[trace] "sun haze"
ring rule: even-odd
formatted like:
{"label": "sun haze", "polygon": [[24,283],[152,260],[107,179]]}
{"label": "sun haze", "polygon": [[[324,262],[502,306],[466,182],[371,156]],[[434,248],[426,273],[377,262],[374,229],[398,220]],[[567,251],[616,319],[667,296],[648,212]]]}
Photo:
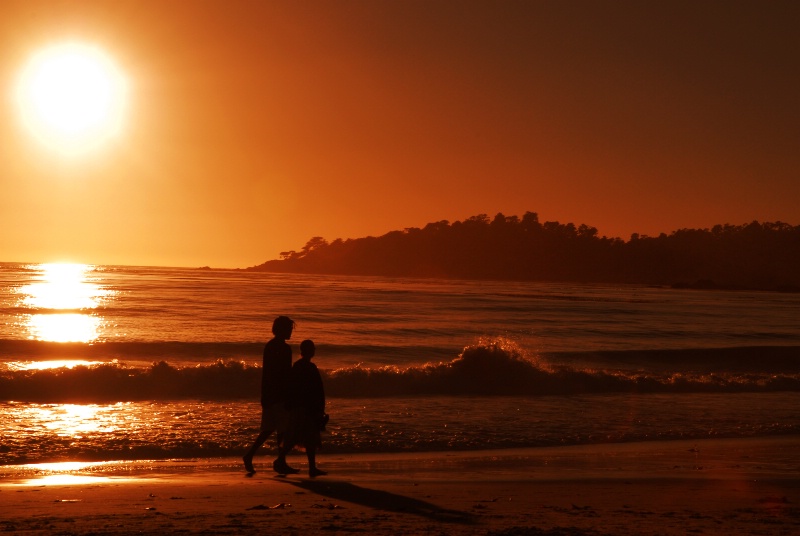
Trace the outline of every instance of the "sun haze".
{"label": "sun haze", "polygon": [[[400,2],[305,0],[165,2],[161,0],[3,0],[0,21],[0,91],[6,100],[0,111],[0,250],[8,261],[227,267],[252,267],[301,247],[312,237],[353,239],[479,215],[538,213],[540,220],[592,225],[602,235],[628,240],[633,233],[655,236],[681,229],[763,221],[800,224],[800,98],[800,3],[795,0],[703,2],[464,0],[407,0]],[[109,94],[85,88],[94,75],[75,81],[74,94],[59,93],[62,84],[44,84],[37,106],[30,91],[24,127],[12,89],[37,53],[59,43],[89,43],[128,83],[122,108],[92,108]],[[104,68],[85,66],[76,70],[103,77]],[[69,95],[78,102],[64,107]]]}
{"label": "sun haze", "polygon": [[95,147],[107,139],[117,134],[121,125],[125,99],[125,84],[121,75],[109,57],[96,47],[78,43],[62,43],[45,48],[34,55],[22,73],[17,90],[17,98],[24,124],[36,138],[55,151],[66,154],[82,153]]}

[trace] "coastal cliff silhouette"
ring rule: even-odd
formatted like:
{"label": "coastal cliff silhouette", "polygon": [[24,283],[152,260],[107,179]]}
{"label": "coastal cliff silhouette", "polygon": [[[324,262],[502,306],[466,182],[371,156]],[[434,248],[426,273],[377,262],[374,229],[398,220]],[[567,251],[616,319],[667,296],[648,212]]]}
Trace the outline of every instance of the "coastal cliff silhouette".
{"label": "coastal cliff silhouette", "polygon": [[408,228],[376,237],[328,241],[319,236],[311,238],[299,251],[283,251],[280,258],[247,269],[274,272],[477,279],[611,283],[634,283],[682,287],[800,291],[800,227],[781,222],[716,225],[709,229],[681,229],[657,236],[632,234],[629,240],[599,236],[595,227],[552,221],[540,222],[536,212],[526,212],[521,218],[498,213],[493,219],[484,214],[451,223],[445,220],[431,223],[422,228]]}

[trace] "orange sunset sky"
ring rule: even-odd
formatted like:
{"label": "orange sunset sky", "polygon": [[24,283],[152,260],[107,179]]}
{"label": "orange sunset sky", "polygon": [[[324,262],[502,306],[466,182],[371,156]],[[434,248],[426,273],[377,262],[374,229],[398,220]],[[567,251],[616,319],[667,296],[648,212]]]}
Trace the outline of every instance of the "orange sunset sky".
{"label": "orange sunset sky", "polygon": [[[461,220],[477,214],[538,212],[541,219],[594,225],[602,235],[623,237],[755,220],[800,224],[800,7],[797,1],[351,1],[1,1],[0,6],[0,230],[0,260],[23,262],[64,261],[144,265],[247,267],[278,257],[280,251],[301,248],[310,237],[356,238],[443,220]],[[117,135],[81,154],[64,154],[31,135],[20,116],[16,89],[20,75],[35,52],[57,42],[83,42],[105,51],[127,84],[124,114]]]}

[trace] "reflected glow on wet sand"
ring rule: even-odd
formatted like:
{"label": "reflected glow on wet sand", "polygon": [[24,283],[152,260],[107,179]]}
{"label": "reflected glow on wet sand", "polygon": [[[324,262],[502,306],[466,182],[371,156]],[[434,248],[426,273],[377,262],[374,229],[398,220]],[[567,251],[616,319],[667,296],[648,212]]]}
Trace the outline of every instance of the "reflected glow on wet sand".
{"label": "reflected glow on wet sand", "polygon": [[124,464],[117,462],[62,462],[56,463],[27,464],[8,468],[13,470],[14,475],[6,479],[0,479],[0,485],[4,484],[14,486],[61,486],[82,485],[115,482],[127,482],[139,480],[135,477],[121,476],[117,474],[109,475],[108,471],[115,469],[123,468]]}

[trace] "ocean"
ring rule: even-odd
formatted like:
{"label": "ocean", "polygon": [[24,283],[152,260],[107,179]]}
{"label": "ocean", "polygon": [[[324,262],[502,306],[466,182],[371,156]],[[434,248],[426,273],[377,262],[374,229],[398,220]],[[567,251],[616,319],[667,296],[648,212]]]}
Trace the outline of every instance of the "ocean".
{"label": "ocean", "polygon": [[472,450],[637,441],[800,434],[800,294],[678,289],[629,285],[476,281],[278,274],[238,270],[0,263],[0,465],[85,461],[176,459],[241,456],[258,433],[261,352],[276,315],[289,315],[297,324],[290,343],[297,358],[302,339],[314,339],[317,349],[316,363],[323,373],[330,419],[321,454]]}

